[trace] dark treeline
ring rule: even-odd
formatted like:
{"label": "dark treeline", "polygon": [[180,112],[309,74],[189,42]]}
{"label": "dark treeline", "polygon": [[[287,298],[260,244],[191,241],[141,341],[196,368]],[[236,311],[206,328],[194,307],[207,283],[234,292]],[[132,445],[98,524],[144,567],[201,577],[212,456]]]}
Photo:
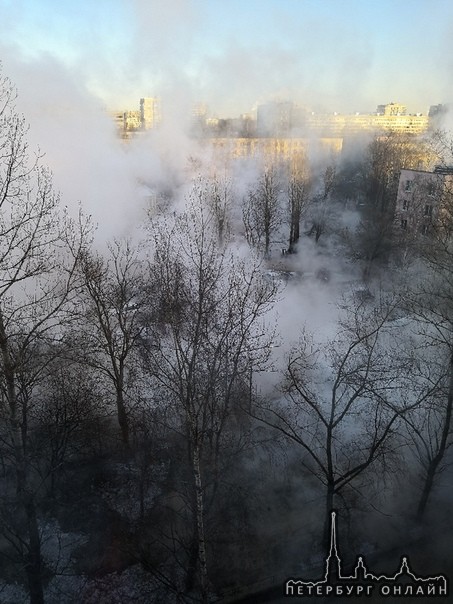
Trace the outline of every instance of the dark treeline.
{"label": "dark treeline", "polygon": [[[321,571],[332,508],[340,511],[346,561],[367,546],[380,564],[379,553],[402,547],[388,563],[396,566],[400,556],[415,547],[420,565],[444,563],[432,570],[448,573],[452,566],[438,542],[436,559],[429,536],[451,531],[443,477],[448,466],[453,398],[453,287],[450,190],[442,190],[442,211],[428,236],[400,231],[395,225],[396,192],[401,168],[427,167],[435,153],[437,162],[449,162],[449,139],[438,136],[433,144],[390,134],[377,137],[339,159],[310,161],[303,153],[289,161],[264,164],[247,192],[238,199],[233,181],[198,176],[183,203],[172,205],[170,197],[149,217],[141,240],[115,239],[102,254],[93,247],[93,227],[82,211],[75,220],[64,211],[49,172],[27,147],[27,124],[14,108],[15,88],[3,77],[0,92],[0,602],[45,603],[205,602],[230,601],[296,574]],[[311,288],[330,288],[331,271],[327,261],[340,256],[358,280],[338,297],[338,324],[328,337],[314,333],[309,324],[289,342],[281,342],[275,310],[290,286],[301,296]],[[297,274],[298,258],[320,254],[326,267],[313,280],[285,286],[288,275]]]}

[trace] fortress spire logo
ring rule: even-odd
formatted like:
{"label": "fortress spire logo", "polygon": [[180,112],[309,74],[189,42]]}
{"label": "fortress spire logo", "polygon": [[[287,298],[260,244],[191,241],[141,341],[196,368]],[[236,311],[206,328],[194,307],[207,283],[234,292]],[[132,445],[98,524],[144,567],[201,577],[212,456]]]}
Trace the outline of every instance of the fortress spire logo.
{"label": "fortress spire logo", "polygon": [[342,564],[337,545],[337,537],[336,512],[332,510],[331,515],[330,547],[325,563],[326,564],[324,577],[317,581],[307,581],[295,578],[288,579],[285,583],[285,596],[290,597],[347,597],[370,596],[376,592],[384,598],[393,597],[418,597],[441,596],[446,597],[448,593],[448,579],[443,575],[424,577],[416,575],[412,570],[407,556],[402,557],[399,569],[392,575],[377,575],[369,571],[363,556],[359,556],[355,567],[350,575],[343,574]]}

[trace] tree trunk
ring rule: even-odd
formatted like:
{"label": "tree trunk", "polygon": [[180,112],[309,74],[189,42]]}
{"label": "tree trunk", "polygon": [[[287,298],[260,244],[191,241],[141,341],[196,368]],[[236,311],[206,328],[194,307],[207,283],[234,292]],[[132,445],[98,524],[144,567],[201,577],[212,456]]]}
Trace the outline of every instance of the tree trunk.
{"label": "tree trunk", "polygon": [[198,445],[194,445],[192,460],[195,484],[196,504],[197,541],[198,558],[199,566],[201,597],[202,604],[208,604],[208,578],[206,552],[204,521],[204,500],[201,476],[200,459],[200,453]]}
{"label": "tree trunk", "polygon": [[449,374],[450,374],[447,404],[445,415],[445,420],[443,425],[441,439],[437,453],[429,462],[422,493],[417,510],[417,520],[421,521],[424,515],[433,486],[436,473],[445,453],[447,446],[447,442],[450,430],[453,402],[453,353],[450,358]]}
{"label": "tree trunk", "polygon": [[[41,560],[40,539],[35,506],[32,495],[28,489],[27,468],[25,454],[26,446],[22,439],[26,436],[26,431],[22,431],[18,417],[18,402],[16,394],[16,378],[14,362],[11,357],[9,345],[4,325],[2,314],[0,312],[0,348],[3,365],[4,381],[5,379],[9,415],[10,435],[14,457],[16,481],[16,494],[20,510],[24,512],[26,524],[26,540],[28,536],[28,550],[24,558],[24,565],[28,583],[31,604],[44,604],[43,590],[41,572]],[[17,537],[21,538],[21,528],[19,528]]]}
{"label": "tree trunk", "polygon": [[297,244],[299,240],[300,236],[300,227],[301,213],[300,208],[297,208],[293,228],[293,244]]}
{"label": "tree trunk", "polygon": [[298,243],[300,236],[300,212],[295,209],[293,209],[291,213],[290,232],[289,242],[289,246],[288,253],[294,253],[297,242]]}
{"label": "tree trunk", "polygon": [[124,400],[122,388],[118,387],[116,399],[118,422],[121,430],[121,434],[123,442],[129,448],[129,426]]}
{"label": "tree trunk", "polygon": [[142,468],[140,471],[138,483],[139,495],[140,513],[139,511],[140,522],[144,523],[145,515],[145,474],[146,470]]}
{"label": "tree trunk", "polygon": [[190,593],[194,589],[197,571],[198,553],[198,534],[195,510],[195,502],[193,511],[194,515],[193,523],[192,538],[190,544],[189,554],[187,567],[185,579],[185,587],[186,593]]}
{"label": "tree trunk", "polygon": [[270,233],[268,228],[266,228],[265,237],[265,257],[267,258],[269,257],[270,245]]}
{"label": "tree trunk", "polygon": [[31,496],[27,496],[27,499],[24,503],[27,521],[27,525],[29,541],[25,564],[25,569],[27,577],[30,599],[30,604],[44,604],[44,598],[42,580],[42,567],[41,558],[40,539],[35,506]]}
{"label": "tree trunk", "polygon": [[428,467],[421,496],[418,504],[416,517],[418,521],[421,521],[425,513],[429,497],[431,493],[438,463],[435,462],[437,455],[430,463]]}
{"label": "tree trunk", "polygon": [[335,491],[333,483],[329,482],[327,486],[326,501],[324,522],[323,535],[323,542],[325,547],[329,546],[330,540],[330,533],[331,513],[333,509],[334,505],[334,497]]}

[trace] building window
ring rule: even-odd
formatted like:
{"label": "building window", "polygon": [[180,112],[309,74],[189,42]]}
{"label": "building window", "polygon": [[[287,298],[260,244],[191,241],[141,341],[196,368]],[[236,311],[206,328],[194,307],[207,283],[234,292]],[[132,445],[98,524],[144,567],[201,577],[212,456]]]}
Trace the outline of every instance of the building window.
{"label": "building window", "polygon": [[434,183],[429,183],[428,188],[428,194],[431,198],[432,197],[435,195],[436,188]]}
{"label": "building window", "polygon": [[429,225],[425,225],[427,224],[423,225],[422,225],[420,230],[422,235],[428,235],[429,229]]}
{"label": "building window", "polygon": [[433,206],[431,205],[425,205],[424,212],[424,216],[427,217],[431,218],[432,216]]}
{"label": "building window", "polygon": [[406,180],[405,185],[404,191],[409,192],[413,189],[412,188],[413,181],[409,180]]}
{"label": "building window", "polygon": [[401,229],[406,230],[407,230],[407,219],[401,219]]}
{"label": "building window", "polygon": [[409,206],[409,200],[405,199],[404,201],[403,199],[403,210],[408,210]]}

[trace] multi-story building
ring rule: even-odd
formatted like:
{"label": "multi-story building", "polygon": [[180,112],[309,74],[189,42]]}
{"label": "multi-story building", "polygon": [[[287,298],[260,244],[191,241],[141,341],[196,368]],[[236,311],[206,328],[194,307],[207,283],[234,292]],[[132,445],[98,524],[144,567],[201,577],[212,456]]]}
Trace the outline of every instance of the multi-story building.
{"label": "multi-story building", "polygon": [[335,157],[341,153],[343,138],[332,138],[328,139],[320,138],[248,138],[214,137],[209,140],[215,157],[227,162],[234,159],[252,157],[261,159],[266,162],[276,163],[290,159],[312,155],[319,157]]}
{"label": "multi-story building", "polygon": [[124,112],[123,117],[123,129],[126,131],[136,131],[140,130],[141,126],[141,112],[137,110],[138,111],[128,111]]}
{"label": "multi-story building", "polygon": [[453,167],[436,167],[433,172],[405,169],[401,171],[396,202],[395,223],[398,230],[405,231],[409,235],[423,234],[428,235],[434,230],[442,229],[451,218],[453,195]]}
{"label": "multi-story building", "polygon": [[355,135],[366,132],[388,132],[390,131],[402,134],[411,134],[416,135],[424,133],[428,130],[429,122],[428,116],[420,114],[412,115],[385,112],[372,114],[364,114],[360,113],[352,114],[320,114],[313,112],[307,115],[305,122],[305,127],[308,132],[320,136],[330,137],[333,136],[346,136]]}
{"label": "multi-story building", "polygon": [[152,129],[156,127],[161,121],[161,105],[160,100],[156,97],[148,97],[140,99],[140,108],[141,128],[145,130]]}
{"label": "multi-story building", "polygon": [[[193,109],[191,134],[198,138],[261,138],[265,139],[314,138],[349,138],[366,133],[395,132],[400,134],[419,135],[425,133],[435,118],[436,109],[439,114],[439,106],[431,110],[430,116],[421,114],[407,114],[405,105],[394,103],[378,106],[376,113],[359,113],[349,114],[312,112],[290,101],[275,101],[257,106],[256,117],[252,114],[244,114],[237,118],[224,119],[209,117],[207,106],[201,103]],[[124,112],[122,130],[125,137],[132,133],[155,128],[162,121],[160,99],[156,97],[140,98],[139,119],[136,111]]]}
{"label": "multi-story building", "polygon": [[449,125],[451,122],[451,117],[453,105],[450,103],[446,104],[439,104],[430,106],[428,115],[430,119],[430,130],[435,131],[439,129],[450,129]]}
{"label": "multi-story building", "polygon": [[296,136],[341,137],[355,135],[366,132],[392,131],[403,134],[422,134],[428,130],[429,116],[421,114],[408,115],[405,105],[394,103],[378,105],[376,113],[358,113],[350,114],[309,112],[290,102],[275,102],[258,106],[257,113],[257,136],[262,137],[283,137]]}
{"label": "multi-story building", "polygon": [[430,106],[428,114],[430,118],[437,118],[437,117],[446,115],[449,109],[448,105],[442,104],[438,104],[436,105],[432,105]]}
{"label": "multi-story building", "polygon": [[194,137],[202,136],[206,133],[207,127],[208,106],[204,103],[197,103],[192,109],[191,129]]}
{"label": "multi-story building", "polygon": [[406,115],[407,107],[404,105],[393,102],[385,105],[378,105],[377,110],[377,115],[394,116],[399,116]]}
{"label": "multi-story building", "polygon": [[302,110],[294,103],[290,101],[277,101],[257,106],[257,122],[256,129],[258,137],[286,137],[291,136],[292,132],[298,128],[300,124],[300,115]]}

